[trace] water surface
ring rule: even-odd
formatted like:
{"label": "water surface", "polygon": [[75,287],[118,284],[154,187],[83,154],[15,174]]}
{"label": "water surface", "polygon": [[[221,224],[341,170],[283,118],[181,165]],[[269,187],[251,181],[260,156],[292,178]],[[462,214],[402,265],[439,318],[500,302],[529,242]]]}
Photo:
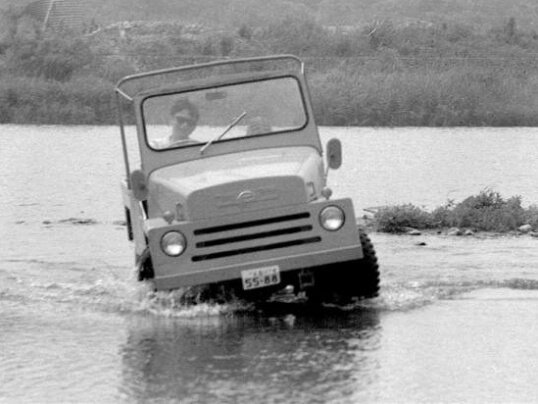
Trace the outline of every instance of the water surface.
{"label": "water surface", "polygon": [[[33,127],[5,125],[0,128],[0,248],[0,402],[200,402],[333,403],[386,402],[538,402],[537,386],[538,240],[524,236],[458,238],[434,235],[418,237],[371,234],[381,263],[382,280],[380,297],[348,309],[329,307],[314,311],[295,306],[266,308],[262,311],[237,303],[189,308],[180,305],[176,293],[155,294],[134,279],[132,246],[127,242],[118,182],[123,174],[119,135],[114,127]],[[416,129],[321,128],[324,141],[336,135],[344,144],[344,165],[328,175],[336,195],[351,195],[357,209],[406,202],[435,207],[449,199],[460,200],[489,186],[506,196],[521,195],[525,204],[537,203],[538,131],[533,129]]]}

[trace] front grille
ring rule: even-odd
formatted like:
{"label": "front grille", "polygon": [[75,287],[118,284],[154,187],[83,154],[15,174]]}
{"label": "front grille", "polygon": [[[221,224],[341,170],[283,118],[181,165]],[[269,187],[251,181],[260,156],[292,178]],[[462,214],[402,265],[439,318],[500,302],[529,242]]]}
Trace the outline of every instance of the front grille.
{"label": "front grille", "polygon": [[228,257],[236,255],[252,253],[261,251],[265,251],[307,244],[321,242],[321,237],[310,237],[312,238],[301,239],[289,241],[287,242],[277,243],[259,246],[241,249],[225,251],[204,255],[193,256],[192,261],[196,262],[204,260],[221,258]]}
{"label": "front grille", "polygon": [[282,235],[292,234],[312,230],[312,226],[308,225],[304,226],[295,227],[279,230],[258,233],[240,236],[218,239],[202,242],[196,243],[196,247],[201,248],[233,243],[245,241],[250,240],[268,238],[277,236]]}
{"label": "front grille", "polygon": [[212,227],[200,229],[194,231],[194,235],[201,235],[215,233],[232,230],[253,227],[261,226],[263,225],[290,221],[299,219],[310,218],[310,213],[306,212],[303,213],[281,216],[274,217],[252,221],[237,223],[221,226]]}
{"label": "front grille", "polygon": [[195,238],[194,243],[196,249],[192,258],[193,262],[222,258],[280,249],[322,242],[320,235],[312,234],[314,228],[311,222],[311,215],[307,212],[293,214],[277,216],[225,225],[196,229],[193,233]]}

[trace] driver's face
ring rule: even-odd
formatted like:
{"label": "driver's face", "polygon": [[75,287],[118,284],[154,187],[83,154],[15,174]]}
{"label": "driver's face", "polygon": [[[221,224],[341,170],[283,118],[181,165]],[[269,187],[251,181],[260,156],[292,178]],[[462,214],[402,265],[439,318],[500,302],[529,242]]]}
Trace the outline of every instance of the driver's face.
{"label": "driver's face", "polygon": [[188,110],[178,111],[173,117],[174,121],[174,126],[179,129],[183,132],[192,132],[196,124],[196,123]]}

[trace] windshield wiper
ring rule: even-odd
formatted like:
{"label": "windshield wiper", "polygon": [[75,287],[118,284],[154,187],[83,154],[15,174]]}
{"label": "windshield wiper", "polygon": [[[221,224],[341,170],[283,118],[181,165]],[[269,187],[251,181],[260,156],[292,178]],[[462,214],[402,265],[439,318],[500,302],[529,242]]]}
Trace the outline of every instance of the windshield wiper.
{"label": "windshield wiper", "polygon": [[221,139],[234,127],[247,115],[247,111],[243,111],[237,118],[235,118],[229,125],[221,134],[216,137],[215,137],[210,140],[200,149],[200,153],[203,154],[204,152],[212,143]]}

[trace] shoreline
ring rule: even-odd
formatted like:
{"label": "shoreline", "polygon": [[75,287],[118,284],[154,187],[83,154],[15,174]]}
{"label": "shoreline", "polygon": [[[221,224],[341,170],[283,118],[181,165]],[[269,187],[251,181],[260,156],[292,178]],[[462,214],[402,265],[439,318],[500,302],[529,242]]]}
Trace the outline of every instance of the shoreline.
{"label": "shoreline", "polygon": [[472,233],[465,234],[465,231],[460,234],[451,234],[450,229],[443,228],[422,230],[410,229],[406,232],[391,233],[377,230],[373,227],[363,226],[359,223],[359,227],[364,228],[369,235],[374,234],[401,237],[403,236],[411,238],[417,238],[417,242],[420,237],[434,237],[460,239],[469,239],[482,240],[504,238],[512,238],[531,239],[535,238],[538,243],[538,234],[525,233],[517,231],[496,232],[492,231],[472,231]]}

